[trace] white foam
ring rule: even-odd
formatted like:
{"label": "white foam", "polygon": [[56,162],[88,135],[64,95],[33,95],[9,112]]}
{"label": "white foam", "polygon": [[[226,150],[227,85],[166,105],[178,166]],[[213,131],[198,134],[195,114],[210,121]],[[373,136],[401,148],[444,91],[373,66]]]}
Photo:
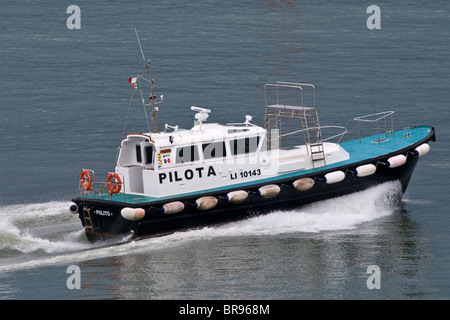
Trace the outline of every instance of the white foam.
{"label": "white foam", "polygon": [[4,206],[0,206],[0,252],[15,252],[26,253],[39,252],[52,253],[85,248],[88,243],[86,242],[75,241],[70,232],[56,238],[49,238],[45,236],[52,237],[52,233],[57,232],[64,228],[71,225],[75,226],[79,224],[79,219],[75,216],[68,213],[68,209],[69,204],[65,202],[47,202],[49,203],[24,204]]}
{"label": "white foam", "polygon": [[273,235],[291,233],[315,233],[327,231],[352,230],[357,228],[360,224],[384,217],[393,213],[401,190],[400,182],[393,182],[377,186],[368,190],[337,198],[317,202],[300,208],[295,210],[283,211],[276,211],[266,215],[258,216],[248,220],[232,223],[210,231],[215,234],[221,233],[225,236],[256,235]]}
{"label": "white foam", "polygon": [[14,224],[23,227],[32,226],[47,225],[51,222],[57,222],[73,220],[73,217],[68,212],[69,203],[65,202],[58,202],[53,202],[11,205],[5,206],[0,206],[0,216]]}

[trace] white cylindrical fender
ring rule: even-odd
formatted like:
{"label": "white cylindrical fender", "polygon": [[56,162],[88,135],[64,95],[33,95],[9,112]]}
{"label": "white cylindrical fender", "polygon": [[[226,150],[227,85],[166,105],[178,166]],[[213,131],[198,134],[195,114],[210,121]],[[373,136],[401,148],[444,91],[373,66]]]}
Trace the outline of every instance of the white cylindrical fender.
{"label": "white cylindrical fender", "polygon": [[371,175],[375,173],[376,171],[376,166],[372,164],[365,164],[367,165],[358,166],[355,171],[356,172],[356,176],[361,177],[363,177]]}
{"label": "white cylindrical fender", "polygon": [[406,163],[407,157],[401,154],[396,156],[395,156],[388,159],[386,165],[391,168],[395,168],[401,166]]}
{"label": "white cylindrical fender", "polygon": [[426,154],[430,151],[430,146],[426,143],[424,143],[416,148],[414,152],[414,155],[420,157]]}
{"label": "white cylindrical fender", "polygon": [[208,210],[213,208],[217,205],[218,201],[217,198],[210,196],[207,196],[197,199],[195,202],[196,207],[200,210]]}
{"label": "white cylindrical fender", "polygon": [[331,184],[339,182],[345,179],[345,173],[341,171],[335,171],[333,172],[328,173],[324,176],[324,180],[327,184]]}
{"label": "white cylindrical fender", "polygon": [[162,210],[165,214],[173,214],[181,212],[184,208],[184,203],[179,201],[175,201],[173,202],[167,203],[163,205]]}
{"label": "white cylindrical fender", "polygon": [[238,204],[244,202],[248,197],[248,192],[243,190],[238,190],[230,192],[225,197],[227,201],[234,204]]}
{"label": "white cylindrical fender", "polygon": [[73,214],[77,214],[79,211],[78,205],[75,203],[73,201],[69,207],[69,212]]}
{"label": "white cylindrical fender", "polygon": [[270,185],[266,185],[259,188],[256,194],[264,198],[272,198],[276,196],[280,193],[281,190],[279,186],[274,184]]}
{"label": "white cylindrical fender", "polygon": [[312,178],[303,178],[295,180],[292,184],[292,187],[299,191],[306,191],[312,188],[313,187],[315,182],[314,181]]}
{"label": "white cylindrical fender", "polygon": [[142,219],[145,215],[145,210],[141,208],[132,208],[126,207],[121,210],[121,216],[125,219],[132,221],[136,221]]}

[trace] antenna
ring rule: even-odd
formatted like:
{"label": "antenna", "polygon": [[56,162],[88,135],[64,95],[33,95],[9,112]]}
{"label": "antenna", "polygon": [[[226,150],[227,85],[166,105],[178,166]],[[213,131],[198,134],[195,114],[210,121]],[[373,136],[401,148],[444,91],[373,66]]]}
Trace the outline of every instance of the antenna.
{"label": "antenna", "polygon": [[[158,102],[154,100],[156,100],[156,96],[154,96],[153,89],[153,84],[154,82],[151,75],[151,63],[150,59],[146,60],[144,54],[140,41],[136,28],[134,28],[135,32],[141,52],[144,63],[146,63],[146,68],[148,72],[149,76],[150,92],[150,97],[149,97],[151,104],[146,104],[142,98],[144,109],[145,112],[145,107],[151,105],[152,107],[152,115],[153,121],[154,133],[157,133],[157,126],[156,119],[158,108],[156,104],[162,103],[163,99],[163,97],[161,94],[161,100]],[[141,92],[141,98],[142,96],[142,90]],[[145,79],[143,78],[139,76],[140,78]]]}
{"label": "antenna", "polygon": [[138,42],[141,52],[144,62],[146,62],[146,61],[143,51],[140,41],[136,28],[134,28]]}

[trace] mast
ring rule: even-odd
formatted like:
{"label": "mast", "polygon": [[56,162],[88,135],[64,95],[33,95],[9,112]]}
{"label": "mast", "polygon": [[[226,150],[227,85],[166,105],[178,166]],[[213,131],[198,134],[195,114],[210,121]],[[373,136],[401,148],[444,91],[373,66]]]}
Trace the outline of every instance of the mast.
{"label": "mast", "polygon": [[157,110],[155,104],[155,99],[153,91],[153,80],[151,74],[151,63],[150,59],[148,59],[146,69],[147,69],[149,74],[150,90],[150,99],[152,107],[152,114],[154,131],[152,132],[157,133],[157,128],[156,116]]}
{"label": "mast", "polygon": [[[149,99],[151,103],[152,108],[153,128],[154,126],[153,132],[157,134],[157,125],[156,118],[158,109],[155,105],[162,103],[163,99],[163,95],[160,96],[161,101],[157,102],[155,101],[157,96],[154,96],[153,89],[153,84],[154,82],[151,75],[151,62],[148,58],[146,68],[148,72],[149,76],[150,90],[150,95]],[[136,28],[134,28],[138,42],[144,62],[145,62],[145,58],[140,41]],[[142,96],[142,90],[141,92],[141,96],[144,108],[144,112],[146,106],[150,106],[150,104],[146,104],[143,99]]]}

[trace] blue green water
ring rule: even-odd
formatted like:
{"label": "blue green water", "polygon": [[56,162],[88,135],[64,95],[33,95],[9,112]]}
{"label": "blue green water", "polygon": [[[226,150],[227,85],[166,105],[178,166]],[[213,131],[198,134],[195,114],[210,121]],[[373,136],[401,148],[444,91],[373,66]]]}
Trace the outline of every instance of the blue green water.
{"label": "blue green water", "polygon": [[[66,24],[68,3],[47,1],[22,1],[3,5],[0,14],[0,164],[2,178],[0,190],[0,299],[401,299],[446,299],[450,298],[449,255],[449,128],[449,33],[448,22],[450,2],[442,0],[392,2],[270,0],[264,1],[174,1],[158,3],[143,1],[76,2],[81,11],[81,29],[69,30]],[[125,244],[91,244],[86,241],[78,218],[67,213],[71,197],[78,195],[79,174],[82,168],[94,169],[98,177],[113,171],[118,147],[122,138],[131,92],[128,77],[146,72],[133,27],[138,30],[145,57],[151,59],[156,95],[164,95],[158,118],[160,129],[166,123],[190,129],[194,120],[192,104],[212,109],[211,122],[243,122],[247,114],[253,115],[253,123],[262,125],[264,120],[263,84],[279,81],[307,82],[315,85],[321,125],[339,125],[347,127],[349,141],[358,137],[354,117],[389,110],[395,110],[396,127],[435,126],[438,141],[431,144],[431,152],[420,160],[401,203],[387,201],[398,188],[395,184],[384,185],[364,193],[328,201],[292,211],[282,211],[238,223]],[[148,131],[140,100],[134,100],[125,132]],[[368,30],[366,7],[375,3],[381,8],[381,29]],[[69,265],[78,265],[81,271],[81,289],[67,289],[67,270]],[[367,267],[378,264],[381,271],[381,289],[368,289]]]}

